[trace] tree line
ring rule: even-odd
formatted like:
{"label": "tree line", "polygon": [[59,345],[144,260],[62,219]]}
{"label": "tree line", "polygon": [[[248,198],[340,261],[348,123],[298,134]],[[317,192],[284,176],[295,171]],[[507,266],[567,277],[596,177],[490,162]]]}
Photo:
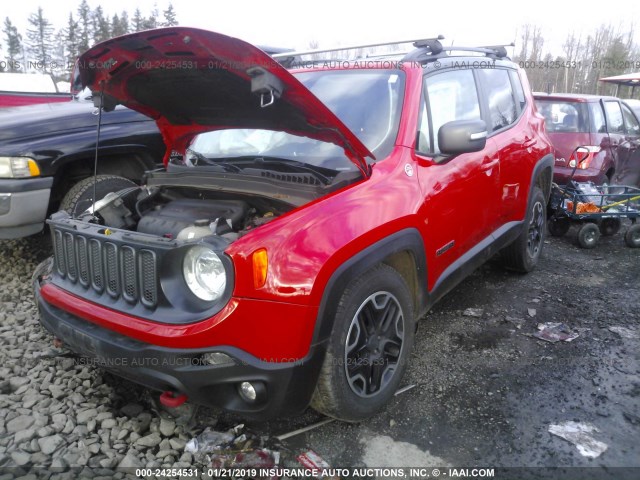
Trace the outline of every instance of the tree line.
{"label": "tree line", "polygon": [[[640,73],[640,48],[634,41],[634,28],[624,31],[621,26],[602,25],[590,33],[581,35],[571,32],[565,38],[560,56],[544,51],[544,33],[540,26],[527,24],[520,28],[516,46],[515,60],[525,69],[533,90],[551,93],[570,93],[612,95],[617,93],[620,97],[630,98],[632,94],[631,87],[621,86],[618,90],[614,84],[598,81],[602,78],[631,73]],[[640,97],[640,88],[636,88],[635,97]]]}
{"label": "tree line", "polygon": [[109,16],[99,4],[93,11],[85,0],[82,1],[75,12],[69,12],[68,19],[65,27],[56,31],[40,7],[28,17],[28,25],[25,37],[20,33],[9,17],[4,18],[0,47],[4,53],[4,60],[0,60],[0,71],[24,73],[30,70],[36,70],[52,74],[56,80],[69,80],[69,66],[74,64],[76,58],[94,44],[121,35],[166,26],[174,26],[178,24],[177,17],[173,6],[170,2],[167,8],[160,13],[156,4],[148,16],[144,16],[138,7],[131,18],[126,10]]}

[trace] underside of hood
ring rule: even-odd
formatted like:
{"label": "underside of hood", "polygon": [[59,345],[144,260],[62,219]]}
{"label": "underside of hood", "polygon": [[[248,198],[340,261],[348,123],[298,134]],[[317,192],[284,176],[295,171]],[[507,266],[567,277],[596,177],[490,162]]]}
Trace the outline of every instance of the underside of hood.
{"label": "underside of hood", "polygon": [[80,57],[77,68],[82,84],[91,88],[97,98],[103,91],[105,111],[117,104],[123,104],[155,119],[170,149],[182,151],[196,134],[212,130],[228,128],[250,128],[280,131],[333,143],[343,148],[348,156],[366,176],[369,170],[365,158],[374,156],[361,141],[314,95],[281,65],[266,53],[254,46],[241,40],[205,30],[181,27],[173,27],[135,33],[106,41],[93,47]]}

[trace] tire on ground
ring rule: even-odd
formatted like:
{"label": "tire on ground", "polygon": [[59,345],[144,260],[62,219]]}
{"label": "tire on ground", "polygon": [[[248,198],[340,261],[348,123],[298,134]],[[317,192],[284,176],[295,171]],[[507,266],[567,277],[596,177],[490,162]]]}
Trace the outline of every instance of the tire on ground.
{"label": "tire on ground", "polygon": [[311,404],[317,411],[341,420],[352,422],[363,420],[378,412],[393,396],[399,385],[407,365],[415,334],[415,315],[411,294],[402,276],[390,266],[381,264],[350,282],[339,301],[325,358]]}
{"label": "tire on ground", "polygon": [[515,241],[502,250],[502,261],[506,268],[516,271],[525,273],[533,270],[536,266],[538,262],[543,248],[546,228],[546,207],[545,197],[542,191],[538,186],[534,186],[528,204],[526,216],[521,233]]}
{"label": "tire on ground", "polygon": [[632,248],[640,248],[640,224],[633,224],[626,232],[624,237],[626,245]]}
{"label": "tire on ground", "polygon": [[597,224],[591,223],[586,223],[579,228],[577,235],[577,241],[580,247],[586,249],[590,249],[595,248],[600,238],[600,230]]}
{"label": "tire on ground", "polygon": [[[59,210],[63,210],[73,216],[77,215],[91,207],[93,197],[94,177],[90,177],[80,181],[71,188],[64,197],[60,204]],[[97,175],[95,179],[96,199],[99,200],[111,192],[116,192],[127,188],[136,187],[137,185],[129,179],[120,176],[112,175]]]}

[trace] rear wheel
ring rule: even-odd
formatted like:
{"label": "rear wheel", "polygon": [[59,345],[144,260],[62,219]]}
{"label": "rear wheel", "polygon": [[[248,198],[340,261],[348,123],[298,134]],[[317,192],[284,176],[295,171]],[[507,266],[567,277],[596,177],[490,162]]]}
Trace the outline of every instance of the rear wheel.
{"label": "rear wheel", "polygon": [[380,265],[350,283],[341,298],[335,315],[333,329],[320,375],[312,401],[313,408],[327,415],[346,421],[359,421],[367,418],[379,411],[393,396],[401,381],[414,340],[415,322],[412,299],[403,277],[394,269],[386,265]]}
{"label": "rear wheel", "polygon": [[[73,186],[64,197],[60,204],[60,209],[65,211],[74,217],[90,208],[94,202],[93,198],[94,194],[94,177],[90,177],[82,180]],[[97,175],[95,178],[95,192],[96,200],[100,200],[109,193],[137,186],[134,182],[123,177],[114,175]]]}
{"label": "rear wheel", "polygon": [[614,235],[620,231],[621,225],[621,220],[618,218],[606,218],[601,221],[599,227],[600,233],[604,236],[610,236]]}
{"label": "rear wheel", "polygon": [[560,218],[551,218],[548,222],[548,228],[551,235],[556,237],[560,237],[566,234],[570,228],[571,224],[571,220],[565,216]]}
{"label": "rear wheel", "polygon": [[518,238],[511,244],[504,249],[502,253],[505,266],[510,269],[521,272],[529,272],[533,270],[538,263],[543,247],[545,235],[546,213],[545,198],[541,189],[537,186],[533,188],[529,202],[527,214],[522,231]]}
{"label": "rear wheel", "polygon": [[634,248],[640,248],[640,224],[634,224],[629,228],[625,234],[625,242],[629,247]]}
{"label": "rear wheel", "polygon": [[599,240],[600,236],[600,231],[597,225],[592,223],[586,223],[579,229],[577,237],[578,244],[583,248],[588,249],[593,249],[597,244]]}

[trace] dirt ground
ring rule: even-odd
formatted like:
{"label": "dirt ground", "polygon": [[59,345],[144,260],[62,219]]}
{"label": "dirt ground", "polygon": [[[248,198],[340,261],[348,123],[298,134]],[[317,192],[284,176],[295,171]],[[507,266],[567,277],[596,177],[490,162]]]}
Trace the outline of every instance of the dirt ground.
{"label": "dirt ground", "polygon": [[[562,478],[640,478],[640,250],[625,247],[621,234],[603,238],[593,251],[576,247],[574,228],[563,238],[547,238],[540,267],[528,276],[504,271],[496,260],[488,263],[446,296],[420,323],[412,360],[403,385],[416,387],[398,395],[385,411],[358,426],[335,422],[290,440],[294,449],[307,446],[323,456],[333,466],[411,466],[411,461],[419,465],[481,467],[538,467],[526,471],[510,471],[519,476]],[[600,430],[592,436],[609,447],[595,460],[582,456],[574,445],[548,432],[549,425],[568,421],[590,423]],[[563,322],[580,337],[570,342],[549,343],[529,336],[537,331],[538,323]],[[275,434],[322,418],[309,415],[292,423],[282,422],[257,427]],[[622,326],[634,331],[635,338],[624,338],[608,328]],[[463,315],[467,308],[482,309],[481,317]],[[539,467],[592,467],[583,469],[545,470]],[[506,478],[513,478],[506,469]]]}
{"label": "dirt ground", "polygon": [[[312,449],[334,467],[521,467],[532,467],[527,470],[505,470],[500,478],[640,478],[640,250],[625,247],[621,234],[603,238],[593,251],[577,248],[573,229],[566,237],[547,239],[539,268],[528,276],[505,272],[496,260],[488,263],[446,296],[420,323],[411,363],[402,385],[413,387],[397,395],[384,411],[360,425],[333,422],[285,440],[281,446],[285,466],[296,466],[294,455]],[[549,426],[567,421],[590,423],[598,429],[591,436],[608,448],[594,460],[583,456],[573,444],[548,432]],[[324,420],[311,410],[300,416],[264,423],[248,422],[246,427],[262,436],[274,436]],[[118,412],[121,406],[133,401],[148,407],[145,390],[113,377],[108,382],[113,391],[103,403],[108,411]],[[241,419],[221,412],[200,408],[195,412],[195,424],[189,432],[176,429],[175,434],[185,438],[209,425],[220,431],[240,423]],[[47,245],[42,239],[0,244],[2,256],[11,251],[30,267],[44,257]],[[579,337],[570,342],[548,343],[531,336],[543,322],[562,322]],[[9,419],[15,407],[8,392],[0,416]],[[9,439],[2,443],[6,459],[14,446]],[[623,337],[615,327],[626,327],[629,338]],[[44,341],[47,334],[40,332],[32,337]],[[69,440],[66,449],[78,445]],[[541,469],[561,466],[562,470]]]}

